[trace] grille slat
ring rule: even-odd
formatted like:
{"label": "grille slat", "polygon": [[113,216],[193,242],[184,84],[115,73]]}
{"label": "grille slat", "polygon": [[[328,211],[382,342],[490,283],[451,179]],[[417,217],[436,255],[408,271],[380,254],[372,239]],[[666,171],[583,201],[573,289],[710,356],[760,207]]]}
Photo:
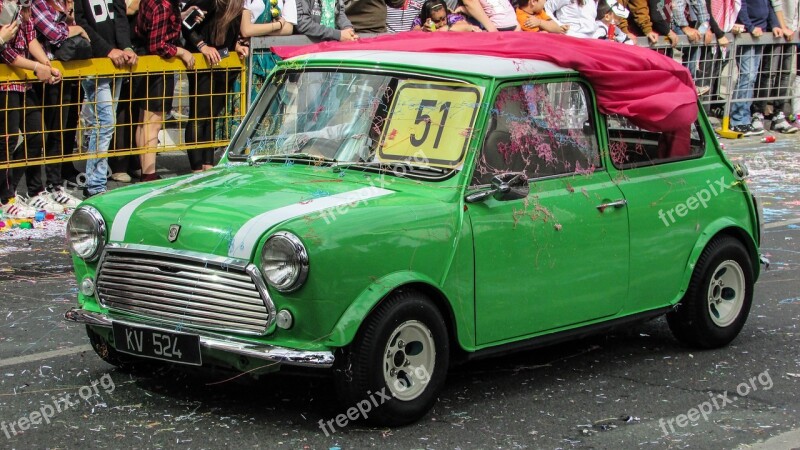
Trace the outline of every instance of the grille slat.
{"label": "grille slat", "polygon": [[242,268],[210,262],[202,258],[178,257],[161,252],[107,249],[100,266],[97,281],[97,292],[102,304],[115,311],[131,313],[169,323],[219,331],[229,331],[247,334],[264,334],[269,323],[270,313],[253,278]]}
{"label": "grille slat", "polygon": [[109,270],[105,269],[104,273],[106,281],[125,282],[129,283],[133,280],[142,285],[167,289],[172,289],[187,292],[205,292],[205,295],[211,297],[236,299],[239,302],[247,303],[255,305],[264,305],[257,292],[248,291],[237,288],[231,288],[226,292],[226,286],[219,283],[211,283],[181,279],[176,281],[173,277],[163,275],[149,274],[144,274],[137,272],[126,272],[118,270]]}

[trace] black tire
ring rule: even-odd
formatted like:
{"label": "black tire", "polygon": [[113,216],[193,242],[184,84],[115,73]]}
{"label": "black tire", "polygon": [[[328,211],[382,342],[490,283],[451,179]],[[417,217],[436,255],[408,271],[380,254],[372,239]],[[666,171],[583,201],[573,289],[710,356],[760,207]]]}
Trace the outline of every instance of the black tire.
{"label": "black tire", "polygon": [[738,240],[730,236],[721,236],[712,240],[706,247],[698,260],[687,291],[684,297],[674,310],[667,314],[667,322],[674,336],[682,343],[693,347],[705,349],[717,348],[727,345],[739,334],[747,319],[752,303],[754,280],[753,263],[745,246]]}
{"label": "black tire", "polygon": [[[424,296],[415,291],[401,290],[395,292],[377,307],[363,323],[353,342],[338,355],[334,370],[334,379],[337,392],[346,408],[362,405],[362,409],[371,408],[367,413],[359,413],[359,418],[380,426],[397,426],[409,424],[422,418],[434,404],[446,378],[449,365],[449,341],[445,321],[436,306]],[[411,339],[406,343],[402,337]]]}

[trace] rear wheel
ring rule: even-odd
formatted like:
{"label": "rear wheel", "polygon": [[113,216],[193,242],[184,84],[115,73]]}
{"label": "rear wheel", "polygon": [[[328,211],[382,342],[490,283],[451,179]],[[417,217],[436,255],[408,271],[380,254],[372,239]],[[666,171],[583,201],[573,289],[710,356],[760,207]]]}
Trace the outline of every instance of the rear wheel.
{"label": "rear wheel", "polygon": [[746,248],[739,240],[729,236],[721,236],[710,242],[699,258],[687,292],[677,309],[667,314],[667,321],[674,336],[680,341],[688,345],[701,348],[714,348],[727,345],[738,335],[747,319],[752,302],[754,279],[752,263]]}
{"label": "rear wheel", "polygon": [[411,423],[423,417],[434,404],[446,377],[449,364],[449,341],[444,319],[436,306],[424,296],[414,291],[399,291],[394,293],[377,308],[365,321],[353,342],[338,359],[334,373],[337,391],[347,407],[358,407],[360,418],[379,425],[396,426]]}

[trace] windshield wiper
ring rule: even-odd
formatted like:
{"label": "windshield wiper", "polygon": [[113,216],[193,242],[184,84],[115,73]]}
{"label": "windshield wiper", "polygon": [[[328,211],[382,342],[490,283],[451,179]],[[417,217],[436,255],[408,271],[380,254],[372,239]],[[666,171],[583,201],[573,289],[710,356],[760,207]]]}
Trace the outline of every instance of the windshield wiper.
{"label": "windshield wiper", "polygon": [[406,162],[400,162],[394,163],[374,161],[355,161],[351,162],[343,161],[332,165],[333,170],[340,170],[343,168],[354,168],[375,169],[383,171],[389,171],[398,176],[401,176],[413,172],[419,172],[421,171],[443,175],[450,172],[442,168],[414,164]]}
{"label": "windshield wiper", "polygon": [[247,160],[249,165],[255,165],[261,162],[282,161],[296,161],[310,163],[336,163],[335,159],[328,158],[318,155],[314,155],[306,153],[292,153],[290,154],[271,154],[253,155],[249,156]]}

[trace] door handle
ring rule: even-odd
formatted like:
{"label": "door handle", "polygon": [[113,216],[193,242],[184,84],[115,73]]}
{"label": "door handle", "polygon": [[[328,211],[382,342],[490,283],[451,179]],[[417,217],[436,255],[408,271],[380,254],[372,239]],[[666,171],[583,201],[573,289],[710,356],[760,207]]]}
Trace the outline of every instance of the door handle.
{"label": "door handle", "polygon": [[596,207],[601,213],[603,212],[608,208],[619,208],[623,207],[627,205],[627,201],[628,200],[622,199],[610,202],[601,204],[596,206]]}

